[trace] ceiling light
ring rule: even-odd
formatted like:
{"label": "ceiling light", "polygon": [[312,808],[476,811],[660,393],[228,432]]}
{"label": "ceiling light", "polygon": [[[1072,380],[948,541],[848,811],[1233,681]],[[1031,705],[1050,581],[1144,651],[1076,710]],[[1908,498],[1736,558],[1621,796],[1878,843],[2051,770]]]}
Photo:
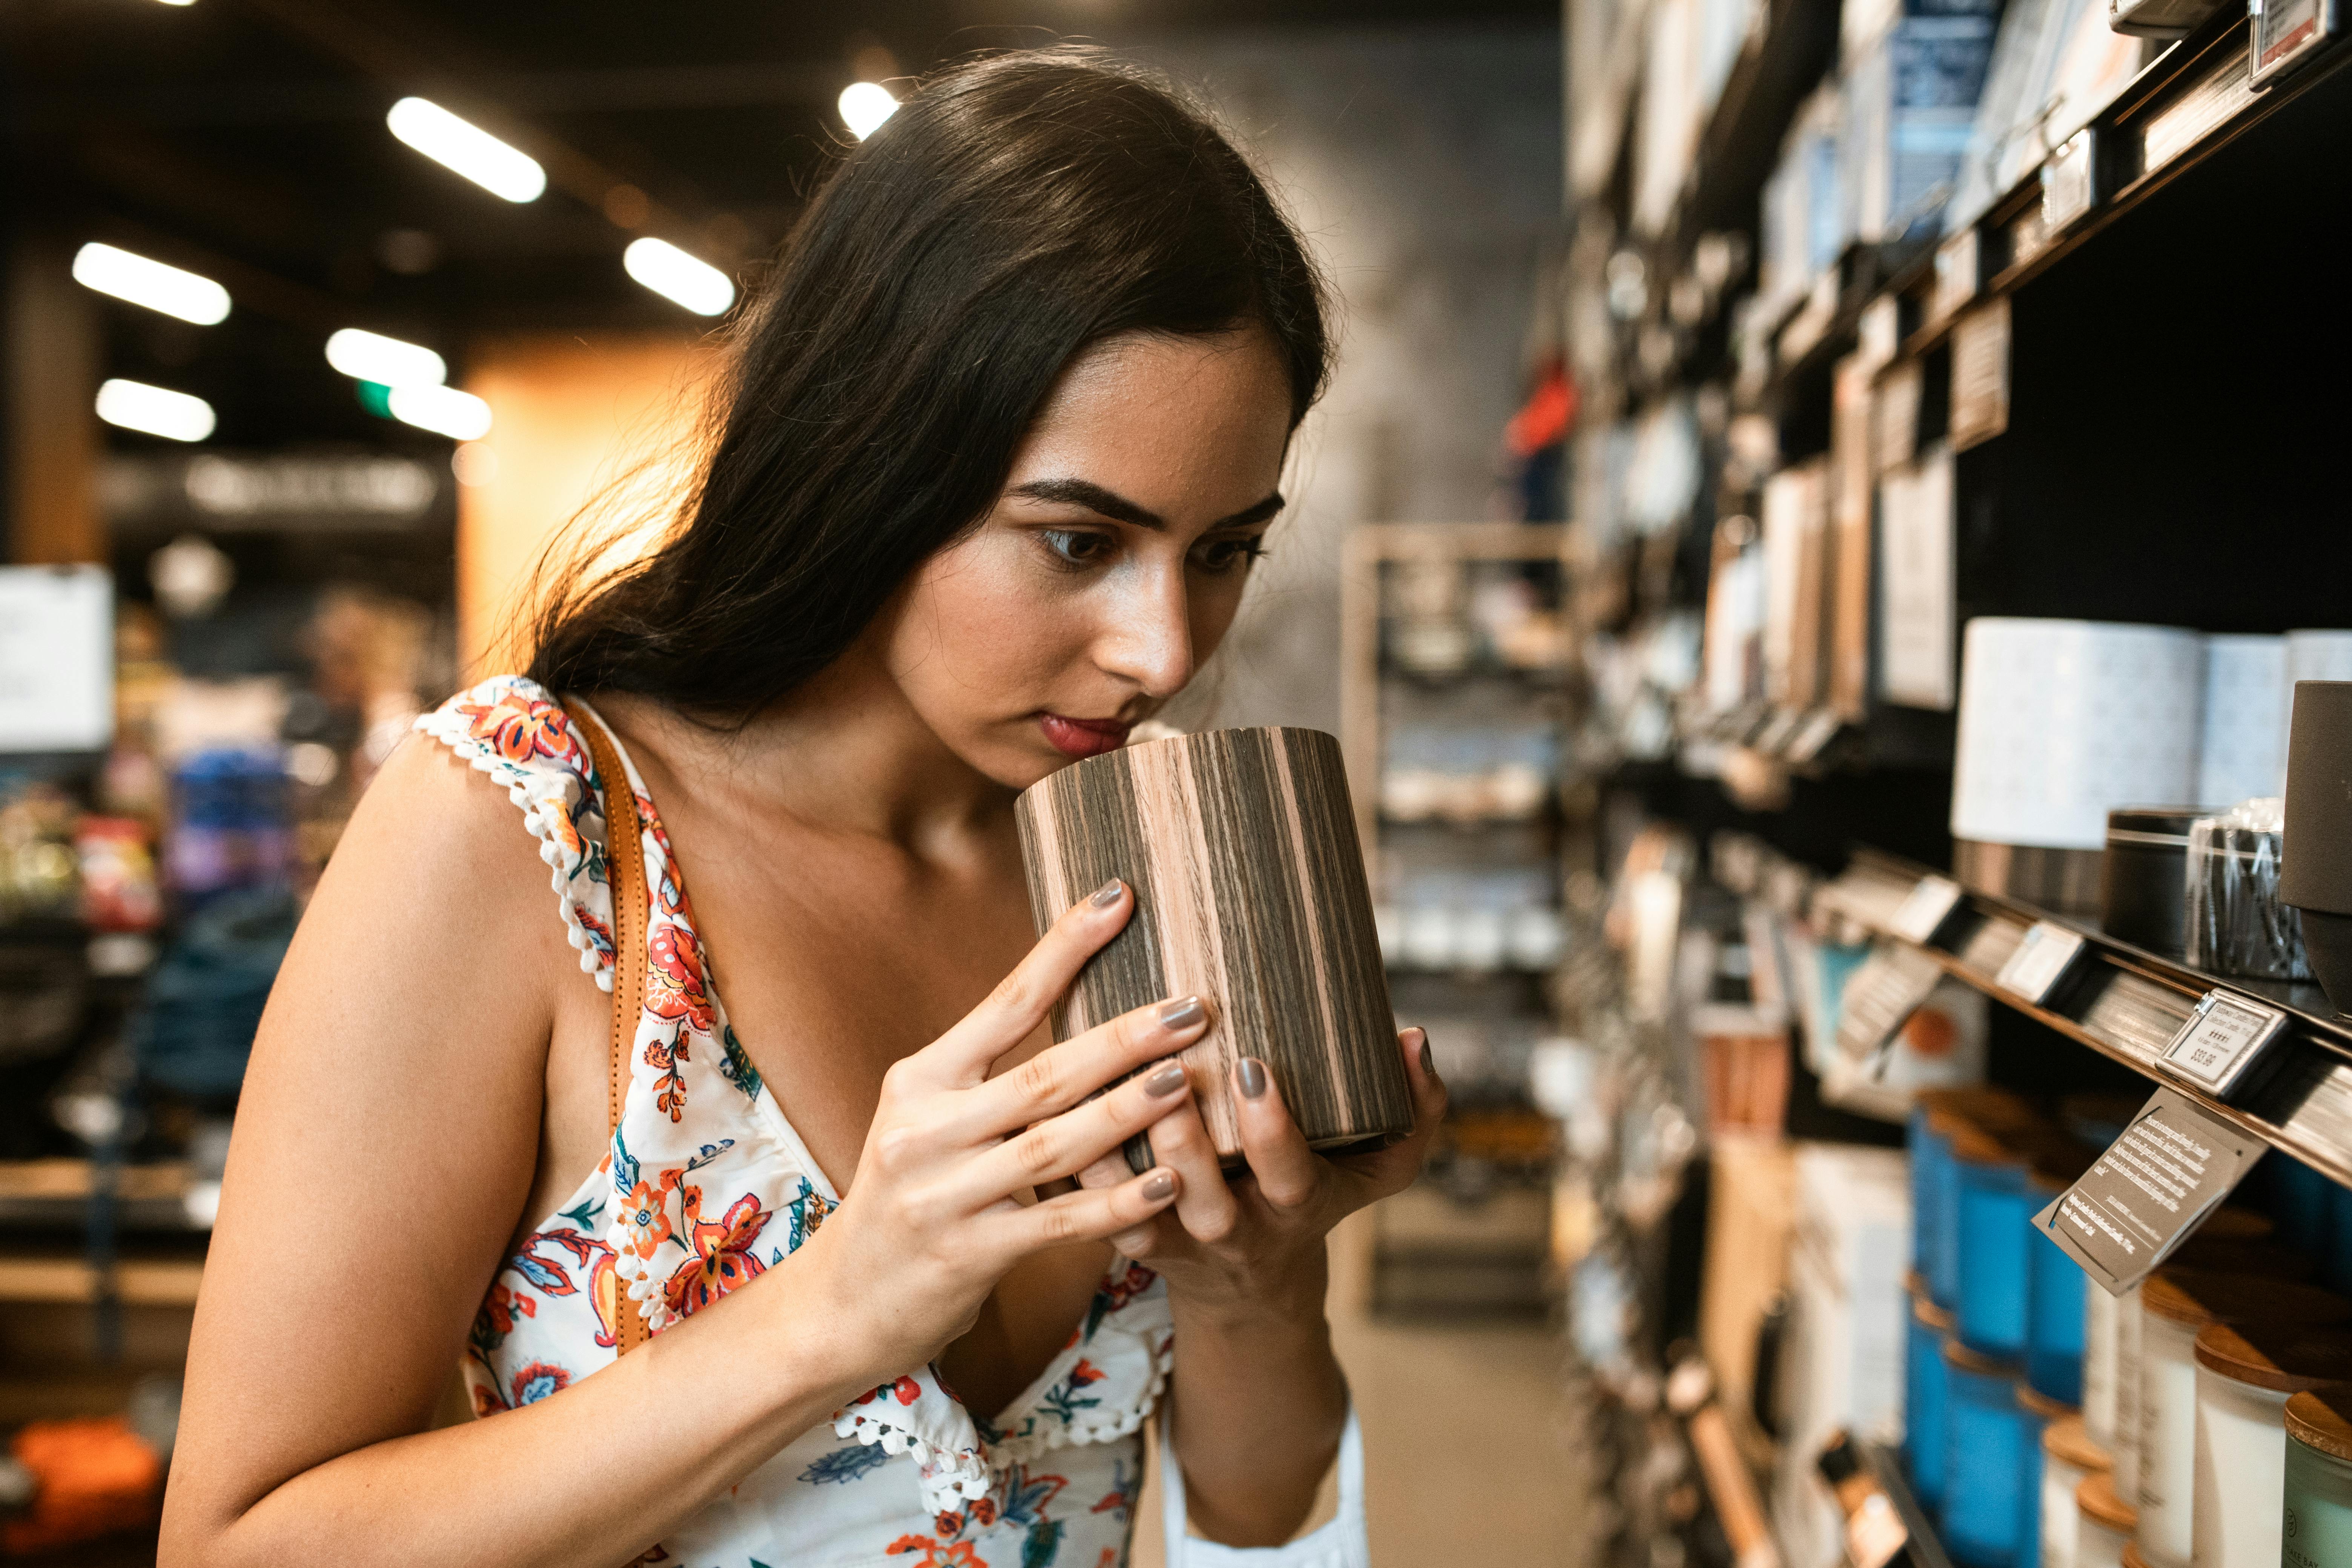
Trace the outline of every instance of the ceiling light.
{"label": "ceiling light", "polygon": [[446,380],[446,366],[440,355],[426,348],[360,329],[342,329],[331,335],[326,343],[326,357],[332,367],[345,375],[390,386],[438,385]]}
{"label": "ceiling light", "polygon": [[101,420],[117,426],[182,442],[198,442],[211,436],[216,425],[213,406],[199,397],[134,381],[110,378],[97,390],[96,411]]}
{"label": "ceiling light", "polygon": [[537,199],[546,188],[543,168],[530,157],[428,100],[411,96],[398,100],[386,114],[387,126],[403,142],[509,201],[520,204]]}
{"label": "ceiling light", "polygon": [[211,325],[223,321],[230,311],[231,300],[226,289],[210,279],[102,243],[93,242],[84,245],[76,255],[70,271],[75,280],[87,288],[195,324]]}
{"label": "ceiling light", "polygon": [[633,241],[624,251],[625,268],[635,280],[688,310],[705,317],[724,314],[735,299],[734,285],[726,274],[663,239],[648,237]]}
{"label": "ceiling light", "polygon": [[887,89],[876,82],[859,81],[845,88],[838,98],[838,110],[848,129],[860,141],[865,140],[887,121],[898,107],[898,100]]}
{"label": "ceiling light", "polygon": [[195,0],[160,0],[160,3],[169,5],[184,7],[194,4]]}
{"label": "ceiling light", "polygon": [[488,433],[492,424],[491,407],[478,396],[446,386],[416,384],[392,388],[387,403],[393,416],[403,422],[460,441],[477,440]]}

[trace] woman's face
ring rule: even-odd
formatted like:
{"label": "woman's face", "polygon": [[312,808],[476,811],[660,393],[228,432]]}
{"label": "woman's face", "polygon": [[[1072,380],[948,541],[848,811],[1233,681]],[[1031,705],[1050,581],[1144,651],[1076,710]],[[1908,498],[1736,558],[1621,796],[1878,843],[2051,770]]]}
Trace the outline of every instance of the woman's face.
{"label": "woman's face", "polygon": [[1067,366],[1016,452],[1003,492],[977,529],[928,560],[894,599],[881,626],[888,670],[919,715],[952,751],[986,777],[1024,788],[1073,760],[1118,748],[1129,730],[1180,691],[1229,629],[1262,540],[1283,503],[1277,489],[1291,417],[1289,380],[1267,335],[1255,329],[1208,338],[1129,334],[1096,345]]}

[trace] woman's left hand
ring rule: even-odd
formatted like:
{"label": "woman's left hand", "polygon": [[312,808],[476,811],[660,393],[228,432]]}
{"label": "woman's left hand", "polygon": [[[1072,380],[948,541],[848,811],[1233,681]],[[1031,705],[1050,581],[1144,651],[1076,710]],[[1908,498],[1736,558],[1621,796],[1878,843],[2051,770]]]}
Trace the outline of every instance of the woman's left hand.
{"label": "woman's left hand", "polygon": [[[1434,1072],[1424,1030],[1402,1030],[1398,1037],[1415,1108],[1414,1126],[1406,1139],[1378,1152],[1330,1160],[1310,1151],[1263,1063],[1246,1058],[1234,1071],[1234,1100],[1247,1170],[1226,1175],[1197,1110],[1199,1090],[1149,1132],[1157,1164],[1174,1168],[1181,1179],[1178,1202],[1145,1224],[1110,1238],[1122,1254],[1149,1265],[1169,1280],[1171,1291],[1196,1307],[1239,1307],[1276,1301],[1319,1310],[1326,1274],[1324,1238],[1344,1216],[1404,1187],[1418,1174],[1446,1106],[1446,1091]],[[1081,1181],[1087,1186],[1113,1185],[1131,1178],[1123,1160],[1113,1154],[1085,1172]]]}

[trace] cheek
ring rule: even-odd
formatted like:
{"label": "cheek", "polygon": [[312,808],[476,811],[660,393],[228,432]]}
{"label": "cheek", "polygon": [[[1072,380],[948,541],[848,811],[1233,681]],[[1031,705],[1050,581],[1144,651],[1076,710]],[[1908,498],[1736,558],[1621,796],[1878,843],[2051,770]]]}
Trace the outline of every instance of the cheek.
{"label": "cheek", "polygon": [[889,638],[887,659],[895,679],[934,725],[953,729],[961,713],[966,722],[986,722],[1003,716],[1000,709],[1034,707],[1034,689],[1067,660],[1066,644],[1084,641],[1075,608],[1036,590],[1034,575],[986,534],[943,551],[917,574]]}

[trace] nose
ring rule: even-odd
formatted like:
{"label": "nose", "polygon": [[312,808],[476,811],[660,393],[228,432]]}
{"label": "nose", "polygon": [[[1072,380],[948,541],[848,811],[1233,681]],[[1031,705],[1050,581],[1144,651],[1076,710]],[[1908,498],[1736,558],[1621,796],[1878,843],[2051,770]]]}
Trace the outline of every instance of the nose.
{"label": "nose", "polygon": [[1171,697],[1187,684],[1194,672],[1194,647],[1184,574],[1180,571],[1144,573],[1130,593],[1118,595],[1108,607],[1108,620],[1097,640],[1095,655],[1098,667],[1159,701]]}

